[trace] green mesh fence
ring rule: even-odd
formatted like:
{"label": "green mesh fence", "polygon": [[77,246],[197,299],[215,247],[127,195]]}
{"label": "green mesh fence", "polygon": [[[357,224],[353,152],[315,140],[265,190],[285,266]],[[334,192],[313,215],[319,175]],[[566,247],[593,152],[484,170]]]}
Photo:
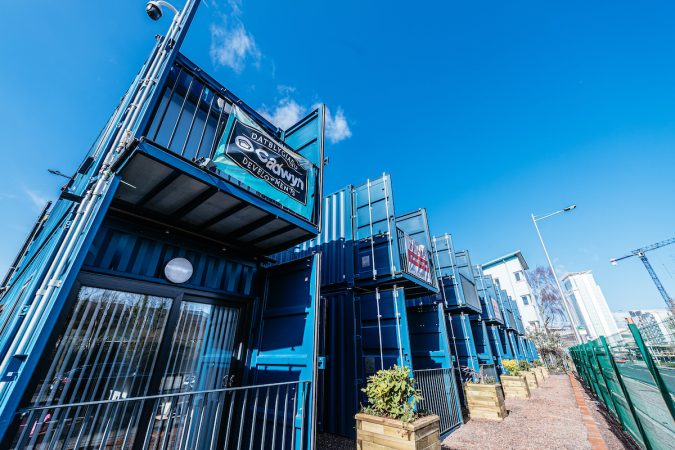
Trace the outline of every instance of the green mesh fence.
{"label": "green mesh fence", "polygon": [[616,335],[601,338],[569,348],[570,354],[575,364],[577,373],[584,383],[605,406],[628,434],[644,449],[675,449],[675,317],[671,316],[667,321],[659,322],[629,324],[629,329]]}

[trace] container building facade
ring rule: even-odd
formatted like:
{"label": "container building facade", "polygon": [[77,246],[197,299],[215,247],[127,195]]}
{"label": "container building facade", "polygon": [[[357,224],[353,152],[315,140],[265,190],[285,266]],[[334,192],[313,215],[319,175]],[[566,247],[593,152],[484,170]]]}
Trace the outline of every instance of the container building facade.
{"label": "container building facade", "polygon": [[322,197],[324,108],[320,107],[286,130],[279,129],[179,52],[198,2],[189,2],[157,44],[75,174],[63,188],[59,199],[42,213],[5,280],[0,295],[0,440],[1,448],[108,447],[133,448],[313,448],[316,430],[354,436],[354,415],[365,399],[361,391],[370,375],[394,365],[410,367],[425,400],[418,407],[440,415],[442,435],[462,425],[459,384],[481,373],[498,375],[503,357],[534,359],[537,350],[525,339],[521,316],[511,300],[480,267],[472,266],[468,252],[454,250],[448,234],[432,240],[425,209],[397,215],[389,174]]}
{"label": "container building facade", "polygon": [[43,214],[4,283],[0,321],[0,436],[2,448],[85,447],[149,448],[161,445],[176,448],[235,447],[311,448],[314,433],[320,254],[272,266],[264,256],[317,236],[321,223],[324,110],[319,108],[285,131],[276,128],[178,51],[197,4],[192,1],[177,15],[168,34],[158,42],[103,131],[53,206]]}
{"label": "container building facade", "polygon": [[410,367],[425,400],[417,407],[436,412],[441,418],[441,431],[444,435],[462,423],[453,371],[453,359],[447,335],[444,306],[435,301],[417,301],[439,292],[426,211],[421,209],[404,214],[396,214],[390,175],[385,175],[357,186],[348,186],[324,198],[324,228],[317,238],[274,256],[279,261],[287,261],[317,253],[322,254],[322,281],[320,357],[321,361],[318,427],[320,431],[348,436],[354,436],[354,415],[366,398],[361,391],[369,377],[379,370],[395,365]]}

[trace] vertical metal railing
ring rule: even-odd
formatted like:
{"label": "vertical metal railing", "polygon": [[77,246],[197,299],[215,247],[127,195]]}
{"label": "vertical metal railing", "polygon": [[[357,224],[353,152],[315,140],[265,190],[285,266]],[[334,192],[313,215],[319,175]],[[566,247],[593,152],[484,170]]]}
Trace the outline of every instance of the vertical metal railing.
{"label": "vertical metal railing", "polygon": [[156,110],[146,132],[147,137],[154,142],[190,160],[196,160],[200,158],[213,158],[232,107],[230,99],[220,94],[220,87],[209,84],[207,80],[200,76],[180,61],[177,61],[172,68],[167,82]]}
{"label": "vertical metal railing", "polygon": [[479,379],[483,382],[489,383],[498,382],[498,376],[497,369],[495,364],[481,364],[480,366]]}
{"label": "vertical metal railing", "polygon": [[191,161],[199,161],[205,159],[213,159],[226,126],[231,111],[235,104],[243,108],[260,122],[264,122],[267,132],[274,136],[279,130],[274,129],[254,111],[247,107],[226,89],[179,56],[172,67],[156,108],[144,134],[147,139]]}
{"label": "vertical metal railing", "polygon": [[[301,449],[308,448],[306,411],[311,382],[301,381],[180,393],[37,407],[20,411],[16,418],[15,433],[10,445],[11,449],[43,449],[63,448],[74,449],[95,448],[156,450],[245,448],[250,449]],[[103,407],[109,412],[103,416],[96,412]]]}
{"label": "vertical metal railing", "polygon": [[440,431],[441,435],[446,434],[460,426],[462,423],[462,417],[458,399],[458,393],[455,381],[455,377],[451,368],[438,368],[436,369],[428,369],[414,370],[413,374],[417,387],[420,391],[423,398],[417,405],[418,410],[432,413],[439,416],[440,420]]}

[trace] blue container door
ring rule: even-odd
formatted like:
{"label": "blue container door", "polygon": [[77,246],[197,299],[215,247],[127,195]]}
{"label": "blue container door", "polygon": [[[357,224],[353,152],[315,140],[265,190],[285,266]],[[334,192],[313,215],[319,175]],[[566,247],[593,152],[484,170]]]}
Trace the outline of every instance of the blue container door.
{"label": "blue container door", "polygon": [[395,211],[390,176],[386,174],[375,180],[369,180],[364,184],[353,189],[355,215],[354,230],[357,243],[356,274],[358,278],[375,280],[379,277],[387,275],[391,276],[400,270],[399,252],[396,231]]}
{"label": "blue container door", "polygon": [[503,359],[516,359],[515,352],[512,346],[512,342],[509,338],[509,334],[507,330],[503,328],[498,328],[499,337],[500,337],[503,349]]}
{"label": "blue container door", "polygon": [[[272,409],[271,403],[264,407],[250,400],[249,407],[253,409],[259,432],[250,434],[256,438],[251,444],[255,449],[263,445],[257,439],[265,439],[266,443],[277,442],[284,437],[293,443],[293,448],[308,448],[314,437],[315,384],[317,367],[316,347],[318,324],[317,306],[319,293],[319,254],[308,258],[272,267],[268,272],[265,289],[265,296],[258,336],[253,344],[247,376],[250,384],[259,385],[296,382],[290,389],[280,393],[281,398],[288,396],[293,399],[280,414],[267,414],[268,409]],[[283,422],[282,415],[288,414],[292,420]],[[277,397],[272,393],[273,401]]]}
{"label": "blue container door", "polygon": [[477,377],[480,372],[480,364],[471,326],[470,317],[463,313],[456,315],[447,315],[446,319],[450,333],[451,347],[455,354],[457,370],[455,374],[456,383],[460,388],[458,388],[461,404],[467,407],[466,399],[464,394],[463,383],[468,382],[477,381]]}
{"label": "blue container door", "polygon": [[409,336],[404,292],[402,288],[394,288],[394,289],[382,290],[377,289],[373,292],[360,294],[357,298],[356,316],[357,348],[361,351],[358,360],[358,372],[361,385],[366,383],[367,378],[379,370],[389,368],[395,365],[413,368],[411,354],[411,346]]}
{"label": "blue container door", "polygon": [[417,369],[452,368],[452,357],[450,353],[448,335],[444,321],[442,305],[433,305],[407,307],[409,332],[412,350],[413,366]]}
{"label": "blue container door", "polygon": [[444,306],[440,304],[407,307],[410,339],[412,348],[414,370],[413,375],[424,399],[417,405],[418,409],[432,412],[440,417],[440,434],[444,436],[462,424],[460,401],[453,364],[453,357],[449,346],[451,338],[446,327]]}
{"label": "blue container door", "polygon": [[489,331],[484,321],[476,320],[471,320],[471,325],[479,363],[480,372],[489,372],[496,377],[496,360],[497,358],[492,349],[490,342]]}
{"label": "blue container door", "polygon": [[539,359],[539,355],[537,351],[536,347],[532,341],[528,340],[527,341],[529,350],[530,348],[530,353],[532,360]]}
{"label": "blue container door", "polygon": [[319,370],[317,389],[317,432],[331,433],[351,437],[355,436],[355,425],[354,416],[359,410],[359,387],[357,383],[356,358],[355,307],[353,290],[344,290],[322,294],[320,303],[319,352],[323,368]]}
{"label": "blue container door", "polygon": [[522,337],[519,337],[522,342],[523,350],[524,348],[524,353],[526,354],[526,358],[528,362],[532,362],[534,360],[532,350],[529,342],[526,338]]}
{"label": "blue container door", "polygon": [[452,339],[452,347],[457,356],[462,377],[465,380],[470,379],[470,371],[480,372],[480,365],[478,355],[471,326],[471,322],[468,315],[464,314],[458,315],[448,315],[448,324],[451,331]]}
{"label": "blue container door", "polygon": [[451,277],[456,275],[456,265],[452,243],[452,237],[447,233],[441,236],[434,236],[432,240],[434,256],[436,260],[436,269],[438,277]]}
{"label": "blue container door", "polygon": [[500,374],[503,373],[502,361],[504,358],[504,354],[502,341],[497,325],[487,325],[487,331],[490,348],[492,352],[494,359],[495,363],[495,367]]}

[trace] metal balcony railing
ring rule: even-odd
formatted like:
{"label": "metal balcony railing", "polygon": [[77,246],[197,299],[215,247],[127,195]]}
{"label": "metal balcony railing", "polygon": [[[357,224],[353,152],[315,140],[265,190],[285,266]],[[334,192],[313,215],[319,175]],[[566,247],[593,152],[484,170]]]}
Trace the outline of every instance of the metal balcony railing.
{"label": "metal balcony railing", "polygon": [[310,382],[302,381],[168,394],[34,407],[18,412],[17,426],[11,449],[40,449],[44,448],[91,449],[206,449],[244,448],[299,449],[310,447],[306,437],[306,410],[309,400]]}
{"label": "metal balcony railing", "polygon": [[434,369],[428,369],[414,370],[413,375],[417,386],[420,391],[423,398],[417,405],[418,410],[432,413],[439,416],[440,420],[440,433],[445,434],[456,428],[462,424],[462,418],[457,397],[458,393],[455,384],[455,378],[452,368],[438,368]]}

